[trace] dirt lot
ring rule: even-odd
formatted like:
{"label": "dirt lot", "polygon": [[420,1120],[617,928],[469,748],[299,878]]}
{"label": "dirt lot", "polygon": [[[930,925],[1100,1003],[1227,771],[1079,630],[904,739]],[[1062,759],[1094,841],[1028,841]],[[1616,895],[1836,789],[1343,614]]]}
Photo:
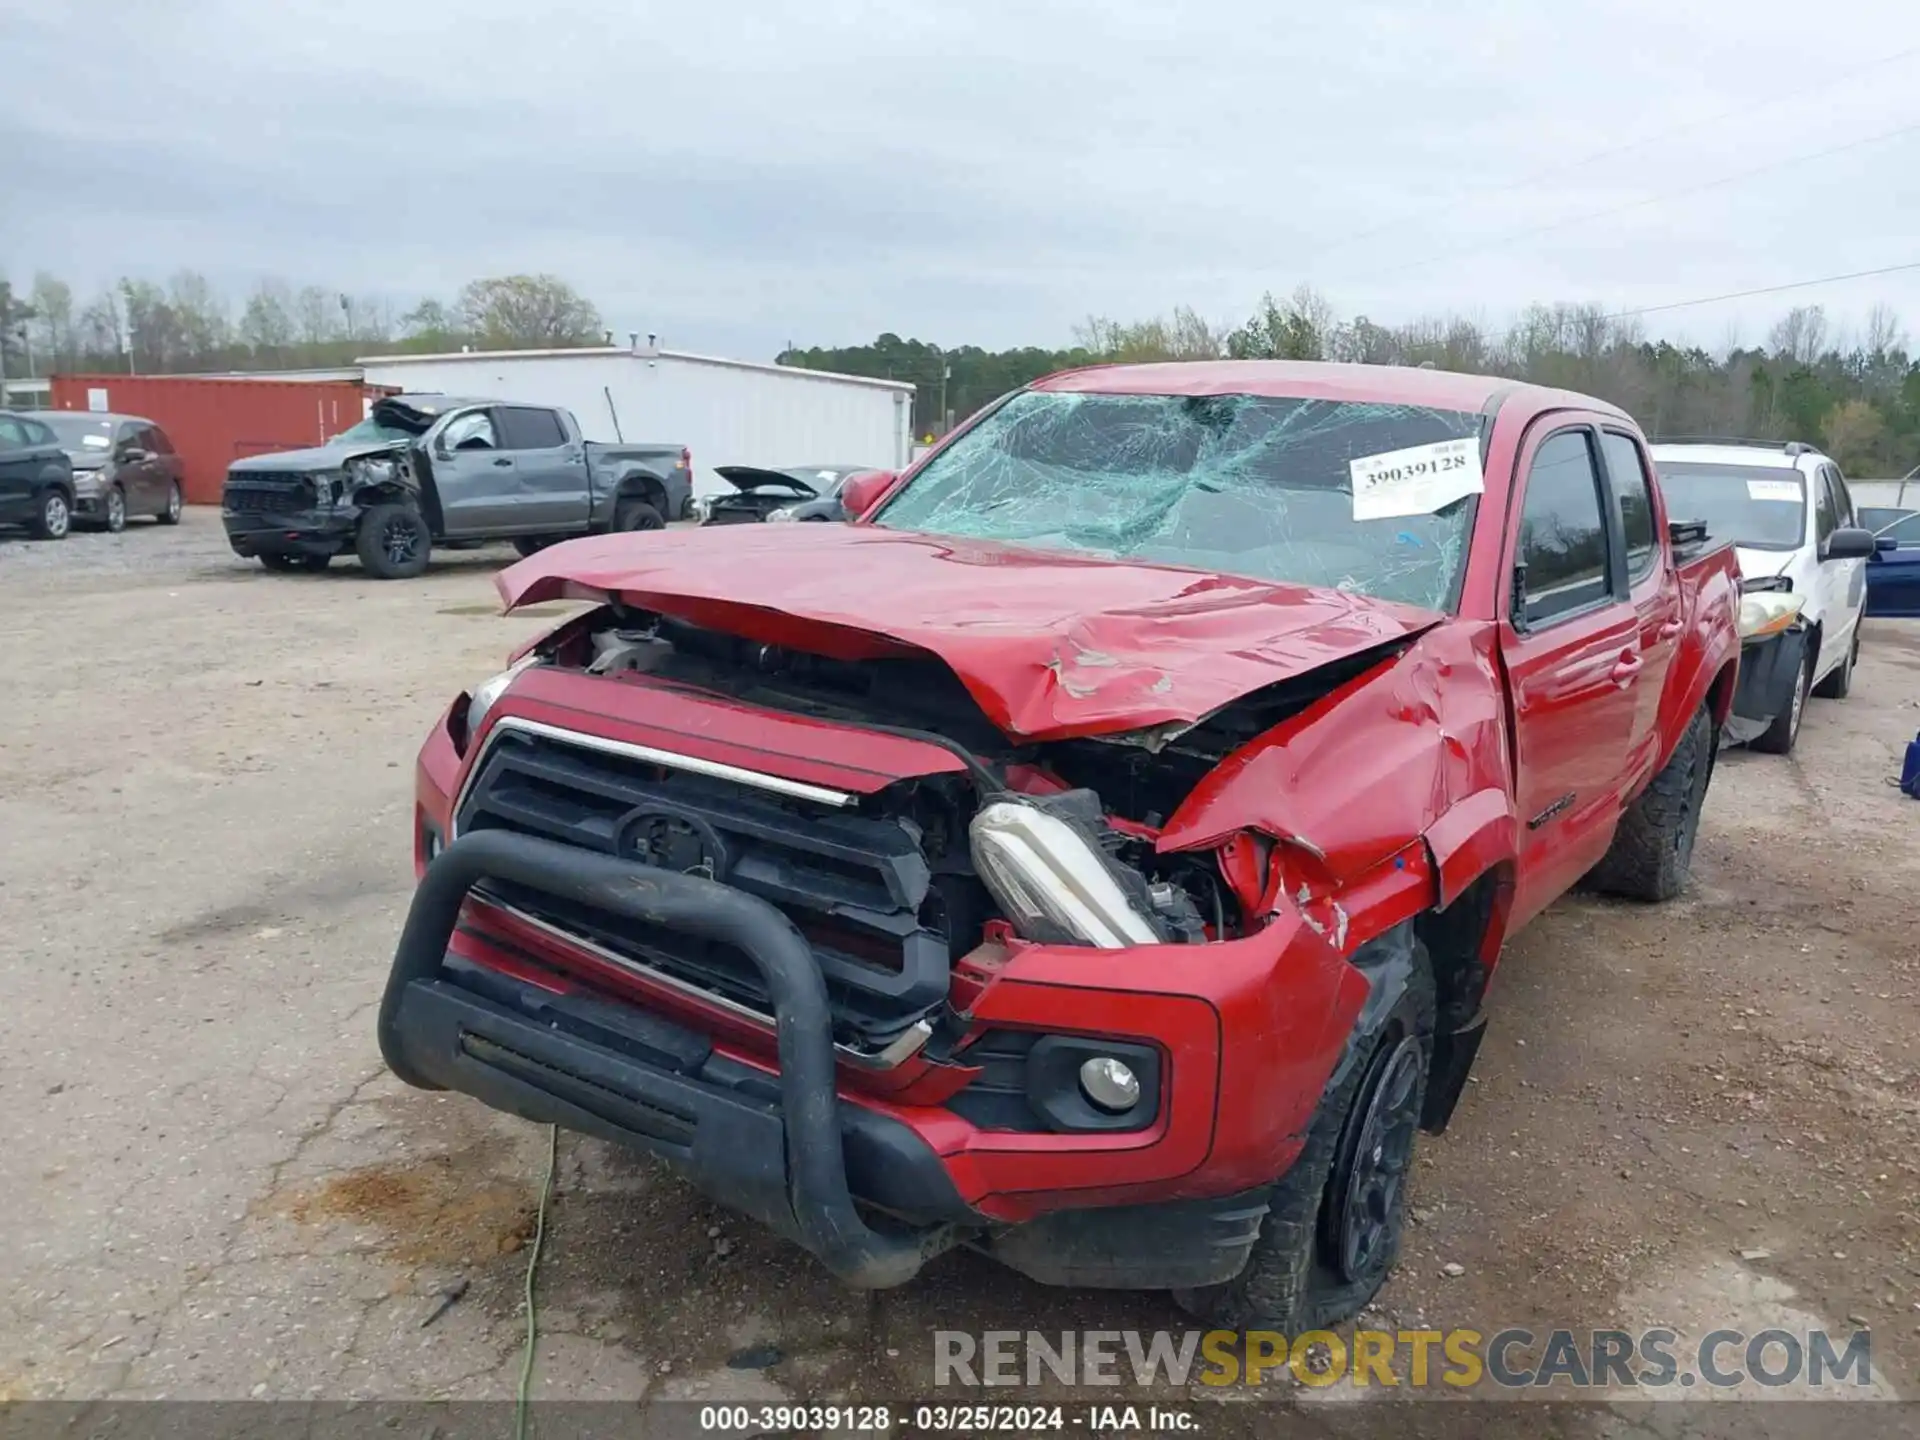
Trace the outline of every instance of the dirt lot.
{"label": "dirt lot", "polygon": [[[415,584],[373,584],[347,564],[322,577],[273,576],[228,554],[214,517],[194,512],[183,527],[38,545],[0,536],[0,916],[7,1000],[0,1007],[0,1184],[12,1210],[0,1262],[0,1397],[498,1397],[512,1394],[521,1340],[520,1289],[546,1134],[466,1101],[408,1091],[382,1070],[372,1016],[408,892],[411,757],[436,708],[549,618],[496,616],[489,580],[508,552],[455,554]],[[1768,1316],[1873,1329],[1875,1379],[1905,1396],[1920,1391],[1920,807],[1890,786],[1902,745],[1920,728],[1920,626],[1871,628],[1852,700],[1814,703],[1795,760],[1726,755],[1711,794],[1693,889],[1664,910],[1575,898],[1556,908],[1510,949],[1475,1082],[1449,1134],[1423,1147],[1409,1250],[1375,1317],[1400,1326],[1723,1324],[1755,1330]],[[947,1256],[910,1288],[868,1300],[640,1160],[564,1135],[541,1294],[544,1338],[535,1393],[580,1398],[897,1397],[928,1392],[934,1329],[1186,1328],[1163,1299],[1048,1292],[965,1254]],[[730,1354],[764,1344],[782,1356],[769,1370],[727,1369]],[[436,1292],[464,1277],[465,1297],[424,1329]]]}

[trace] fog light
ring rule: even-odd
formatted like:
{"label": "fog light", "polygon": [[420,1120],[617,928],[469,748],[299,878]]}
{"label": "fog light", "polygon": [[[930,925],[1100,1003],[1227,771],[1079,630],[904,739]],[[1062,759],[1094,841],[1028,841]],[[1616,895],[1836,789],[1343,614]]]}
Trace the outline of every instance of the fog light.
{"label": "fog light", "polygon": [[1091,1103],[1109,1113],[1124,1113],[1138,1104],[1141,1094],[1140,1082],[1132,1069],[1121,1061],[1110,1057],[1098,1057],[1085,1061],[1078,1070],[1080,1089]]}

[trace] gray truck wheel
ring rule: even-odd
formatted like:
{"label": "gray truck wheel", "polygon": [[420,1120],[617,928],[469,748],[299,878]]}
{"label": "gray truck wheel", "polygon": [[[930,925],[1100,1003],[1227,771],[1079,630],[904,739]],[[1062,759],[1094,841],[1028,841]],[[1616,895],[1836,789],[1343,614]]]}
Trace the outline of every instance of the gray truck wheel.
{"label": "gray truck wheel", "polygon": [[414,578],[426,571],[431,551],[431,536],[424,518],[412,506],[396,503],[374,505],[361,516],[356,536],[356,551],[364,569],[376,579]]}
{"label": "gray truck wheel", "polygon": [[1586,879],[1592,889],[1646,901],[1665,901],[1679,894],[1687,879],[1702,807],[1714,765],[1717,741],[1708,711],[1704,706],[1694,717],[1669,760],[1621,818],[1609,850]]}
{"label": "gray truck wheel", "polygon": [[167,499],[163,508],[155,516],[157,522],[163,525],[177,525],[182,518],[183,499],[179,482],[170,482]]}
{"label": "gray truck wheel", "polygon": [[42,492],[29,525],[30,534],[37,540],[66,539],[72,527],[72,502],[65,490],[55,484]]}
{"label": "gray truck wheel", "polygon": [[1243,1273],[1225,1284],[1175,1292],[1174,1300],[1196,1317],[1226,1327],[1271,1329],[1288,1336],[1338,1323],[1358,1313],[1377,1293],[1397,1260],[1405,1221],[1406,1183],[1431,1060],[1436,1011],[1435,985],[1426,949],[1407,926],[1369,943],[1394,947],[1377,982],[1381,1006],[1370,1008],[1321,1100],[1300,1155],[1270,1193],[1268,1213]]}
{"label": "gray truck wheel", "polygon": [[638,531],[652,531],[664,528],[665,521],[659,510],[644,500],[623,500],[616,507],[612,529],[617,532]]}

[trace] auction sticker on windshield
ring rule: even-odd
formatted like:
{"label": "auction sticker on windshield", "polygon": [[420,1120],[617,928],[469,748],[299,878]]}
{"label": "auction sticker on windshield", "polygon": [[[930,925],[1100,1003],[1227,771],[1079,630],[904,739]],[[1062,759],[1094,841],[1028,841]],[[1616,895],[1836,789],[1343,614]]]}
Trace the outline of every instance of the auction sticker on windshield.
{"label": "auction sticker on windshield", "polygon": [[1478,437],[1463,437],[1353,459],[1349,463],[1352,486],[1354,519],[1361,520],[1431,514],[1454,502],[1484,491]]}
{"label": "auction sticker on windshield", "polygon": [[1800,502],[1804,497],[1798,480],[1749,479],[1746,483],[1749,498],[1754,500]]}

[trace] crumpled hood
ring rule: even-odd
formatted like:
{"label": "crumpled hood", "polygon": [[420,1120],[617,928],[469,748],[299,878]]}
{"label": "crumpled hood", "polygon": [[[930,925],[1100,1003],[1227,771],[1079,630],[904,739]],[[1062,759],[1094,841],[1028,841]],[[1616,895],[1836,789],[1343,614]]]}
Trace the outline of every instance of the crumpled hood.
{"label": "crumpled hood", "polygon": [[332,445],[251,456],[236,460],[229,468],[229,472],[264,474],[298,473],[341,468],[350,460],[395,452],[405,448],[405,442],[357,442],[345,445]]}
{"label": "crumpled hood", "polygon": [[1336,660],[1418,634],[1442,621],[1434,612],[1336,591],[861,526],[758,527],[740,526],[601,536],[551,547],[505,570],[495,580],[507,608],[558,598],[610,599],[758,639],[852,660],[932,652],[957,674],[992,721],[1012,737],[1036,740],[1190,725],[1245,694]]}

